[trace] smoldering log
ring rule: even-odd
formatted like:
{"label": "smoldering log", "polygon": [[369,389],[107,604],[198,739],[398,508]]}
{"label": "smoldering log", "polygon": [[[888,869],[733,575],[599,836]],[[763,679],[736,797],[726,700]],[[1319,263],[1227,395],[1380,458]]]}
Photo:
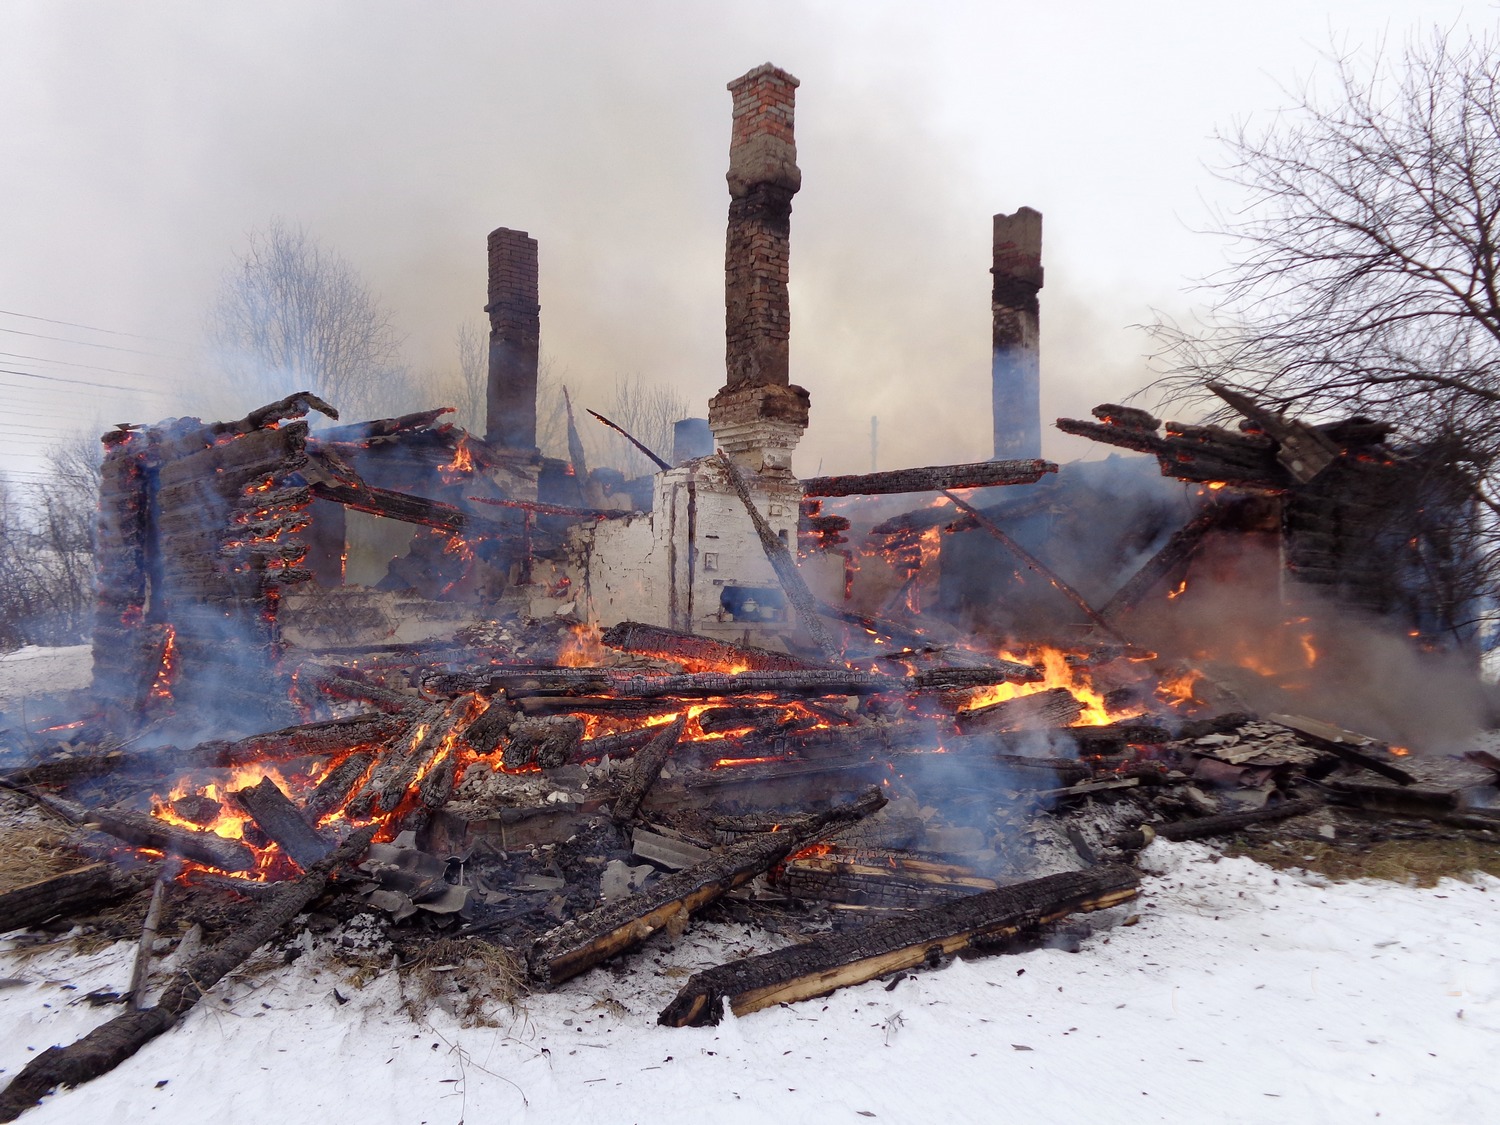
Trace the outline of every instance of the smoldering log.
{"label": "smoldering log", "polygon": [[299,868],[306,870],[329,853],[335,845],[315,829],[293,802],[284,794],[271,778],[265,777],[257,785],[246,787],[232,793],[231,797],[251,818],[267,837],[280,846],[282,850]]}
{"label": "smoldering log", "polygon": [[515,716],[503,703],[492,701],[483,713],[464,728],[461,737],[464,742],[476,756],[485,757],[494,752],[507,736],[509,728]]}
{"label": "smoldering log", "polygon": [[686,723],[686,716],[680,716],[637,752],[632,762],[632,768],[615,801],[612,812],[613,819],[618,823],[626,823],[634,818],[647,793],[656,781],[679,740]]}
{"label": "smoldering log", "polygon": [[671,714],[682,706],[678,702],[607,696],[534,696],[514,700],[515,709],[525,716],[537,718],[560,714],[601,714],[616,718],[642,719]]}
{"label": "smoldering log", "polygon": [[801,482],[805,497],[828,497],[940,491],[944,489],[982,487],[1034,483],[1047,473],[1057,473],[1057,465],[1041,459],[1022,459],[904,469],[852,475],[810,478]]}
{"label": "smoldering log", "polygon": [[713,663],[751,671],[801,670],[816,669],[820,666],[787,654],[752,646],[738,645],[671,629],[626,620],[605,630],[600,638],[604,645],[615,650],[636,654],[664,657],[671,660]]}
{"label": "smoldering log", "polygon": [[787,716],[784,707],[768,706],[734,706],[715,708],[701,712],[698,717],[699,728],[705,733],[716,733],[738,731],[750,731],[763,736],[786,728]]}
{"label": "smoldering log", "polygon": [[143,813],[117,808],[91,808],[20,785],[4,782],[3,787],[18,793],[72,824],[94,828],[132,845],[156,850],[231,872],[250,870],[255,866],[254,853],[244,843],[210,833],[184,829]]}
{"label": "smoldering log", "polygon": [[859,820],[885,806],[886,800],[877,789],[870,789],[854,802],[812,816],[797,829],[757,835],[727,848],[702,863],[665,876],[645,890],[617,900],[549,931],[533,944],[529,958],[530,974],[542,987],[551,988],[635,946],[663,928],[684,923],[691,914],[728,891],[747,882],[837,826]]}
{"label": "smoldering log", "polygon": [[632,755],[653,740],[659,732],[658,728],[644,727],[585,740],[579,743],[570,762],[572,764],[601,760],[607,756],[613,759]]}
{"label": "smoldering log", "polygon": [[302,812],[307,821],[315,826],[325,818],[343,807],[355,791],[366,779],[378,755],[375,750],[364,750],[350,754],[328,771],[305,801]]}
{"label": "smoldering log", "polygon": [[1117,834],[1114,839],[1115,846],[1128,850],[1136,850],[1144,847],[1155,838],[1176,841],[1203,839],[1229,834],[1254,824],[1268,823],[1308,814],[1322,807],[1323,802],[1317,798],[1309,797],[1272,804],[1259,808],[1170,823],[1143,825],[1141,829]]}
{"label": "smoldering log", "polygon": [[382,795],[389,790],[395,794],[397,802],[405,787],[394,784],[393,780],[404,774],[413,757],[428,735],[442,720],[448,705],[438,703],[430,706],[414,717],[398,738],[392,741],[356,794],[346,805],[346,811],[354,820],[363,820],[374,814],[378,803],[384,812],[393,811],[394,806],[380,803]]}
{"label": "smoldering log", "polygon": [[120,1014],[67,1047],[52,1046],[29,1062],[0,1093],[0,1121],[11,1121],[60,1086],[78,1086],[113,1069],[179,1021],[206,992],[237,967],[324,892],[334,869],[357,860],[367,849],[376,829],[371,826],[359,830],[297,881],[284,886],[262,904],[248,924],[236,930],[233,936],[195,957],[173,975],[156,1006]]}
{"label": "smoldering log", "polygon": [[439,711],[427,722],[425,731],[406,756],[397,755],[391,769],[376,792],[376,806],[383,811],[395,811],[415,782],[435,765],[441,756],[451,750],[450,735],[456,726],[464,720],[468,712],[470,699],[460,698]]}
{"label": "smoldering log", "polygon": [[739,1017],[769,1006],[812,998],[969,948],[990,947],[1072,913],[1104,909],[1129,900],[1138,893],[1139,875],[1123,865],[1062,873],[953,900],[918,913],[872,924],[854,931],[823,936],[770,953],[724,964],[694,975],[659,1016],[659,1024],[677,1027],[715,1023],[722,1017],[725,1004]]}
{"label": "smoldering log", "polygon": [[362,681],[347,674],[343,671],[325,666],[306,664],[300,670],[300,678],[335,699],[365,702],[390,715],[398,714],[422,702],[419,698]]}
{"label": "smoldering log", "polygon": [[574,717],[558,716],[550,718],[527,718],[519,720],[511,726],[509,738],[503,753],[502,763],[506,769],[518,770],[531,765],[544,769],[555,769],[569,761],[582,739],[584,725],[582,721]]}
{"label": "smoldering log", "polygon": [[0,894],[0,933],[32,927],[55,917],[72,917],[92,911],[140,891],[155,878],[156,864],[147,865],[127,874],[111,863],[96,863],[31,882]]}
{"label": "smoldering log", "polygon": [[999,733],[1034,728],[1066,727],[1082,715],[1084,706],[1065,688],[1055,688],[981,707],[959,712],[955,722],[962,733]]}
{"label": "smoldering log", "polygon": [[[207,742],[186,753],[193,765],[231,768],[267,760],[278,760],[344,752],[359,746],[382,744],[405,725],[403,720],[385,712],[369,712],[358,715],[290,727],[229,742]],[[411,697],[405,697],[407,707],[418,701]]]}

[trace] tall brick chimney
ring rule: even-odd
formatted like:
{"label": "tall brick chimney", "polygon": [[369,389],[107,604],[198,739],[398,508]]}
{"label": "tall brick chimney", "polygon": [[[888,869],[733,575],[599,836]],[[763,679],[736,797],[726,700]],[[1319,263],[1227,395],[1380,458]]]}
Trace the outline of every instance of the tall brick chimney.
{"label": "tall brick chimney", "polygon": [[791,200],[801,185],[793,132],[796,78],[767,62],[728,84],[734,102],[728,181],[730,200],[726,245],[726,384],[709,403],[709,421],[718,445],[748,469],[790,470],[791,453],[807,427],[809,395],[789,382],[790,321],[788,283]]}
{"label": "tall brick chimney", "polygon": [[1039,291],[1044,282],[1041,262],[1042,214],[1024,205],[1013,215],[998,214],[993,217],[992,392],[994,454],[995,460],[1037,458],[1041,455],[1039,336]]}
{"label": "tall brick chimney", "polygon": [[536,446],[536,407],[539,349],[538,249],[536,241],[523,232],[500,227],[488,235],[488,303],[484,308],[491,318],[485,440],[491,445],[515,450],[534,451]]}

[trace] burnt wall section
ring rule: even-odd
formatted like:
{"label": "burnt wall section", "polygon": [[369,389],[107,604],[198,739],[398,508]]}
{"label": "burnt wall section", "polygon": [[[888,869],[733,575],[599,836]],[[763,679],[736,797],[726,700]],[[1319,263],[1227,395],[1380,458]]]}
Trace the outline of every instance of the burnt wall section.
{"label": "burnt wall section", "polygon": [[536,404],[540,334],[537,242],[524,232],[499,227],[488,235],[488,302],[484,309],[490,316],[489,366],[487,390],[485,440],[489,445],[514,450],[533,450],[536,446]]}
{"label": "burnt wall section", "polygon": [[124,436],[108,435],[99,529],[102,548],[97,557],[98,597],[93,645],[97,692],[126,718],[145,719],[167,709],[198,711],[262,722],[286,706],[286,685],[275,670],[280,648],[277,611],[282,588],[311,578],[302,564],[307,548],[297,534],[307,525],[311,492],[297,473],[306,462],[307,423],[285,420],[307,408],[296,397],[238,422],[206,425],[196,419],[178,419]]}
{"label": "burnt wall section", "polygon": [[95,614],[93,630],[93,690],[106,707],[135,709],[151,686],[162,661],[166,630],[146,625],[148,590],[146,554],[150,493],[148,478],[149,434],[120,428],[105,435],[95,547]]}
{"label": "burnt wall section", "polygon": [[1041,457],[1039,322],[1039,291],[1043,284],[1042,254],[1042,214],[1023,206],[1012,215],[998,214],[993,217],[992,358],[992,393],[994,456],[997,460]]}

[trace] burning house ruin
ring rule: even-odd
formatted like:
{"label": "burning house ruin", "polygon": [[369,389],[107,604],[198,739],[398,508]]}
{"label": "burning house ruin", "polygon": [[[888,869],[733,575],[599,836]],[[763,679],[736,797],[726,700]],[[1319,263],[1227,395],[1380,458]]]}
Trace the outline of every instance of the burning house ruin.
{"label": "burning house ruin", "polygon": [[[1151,650],[1136,628],[1143,605],[1169,606],[1217,536],[1268,543],[1273,586],[1290,576],[1372,610],[1399,616],[1414,553],[1437,548],[1381,513],[1430,464],[1384,444],[1390,428],[1364,421],[1305,426],[1219,387],[1243,428],[1162,424],[1138,409],[1108,405],[1062,429],[1157,457],[1163,473],[1192,487],[1158,485],[1146,520],[1104,487],[1112,467],[1063,472],[1039,456],[1037,324],[1041,215],[1027,208],[994,218],[994,461],[798,480],[790,464],[811,404],[789,371],[788,224],[800,181],[793,132],[794,77],[767,64],[734,81],[726,257],[726,381],[707,406],[714,451],[691,450],[643,483],[587,468],[574,433],[567,461],[537,450],[538,244],[505,227],[489,235],[490,370],[484,437],[444,422],[445,410],[311,429],[309,412],[338,420],[334,407],[304,392],[225,424],[179,419],[105,435],[91,710],[50,725],[56,748],[9,764],[4,784],[128,847],[114,856],[178,893],[250,901],[267,936],[323,892],[339,865],[346,910],[381,914],[397,934],[472,937],[514,950],[534,986],[551,988],[716,908],[816,921],[805,942],[693,976],[660,1017],[678,1026],[820,994],[965,950],[1013,948],[1075,913],[1108,909],[1136,893],[1131,858],[1153,836],[1197,838],[1312,814],[1328,803],[1422,814],[1486,831],[1496,822],[1458,789],[1420,785],[1401,748],[1291,714],[1256,716],[1193,654]],[[376,525],[399,528],[371,582],[350,574]],[[78,902],[140,888],[96,872]],[[55,1084],[55,1058],[25,1078],[25,1092]],[[170,995],[190,1006],[210,971]],[[181,1012],[119,1033],[156,1035]],[[56,903],[57,887],[26,900]]]}

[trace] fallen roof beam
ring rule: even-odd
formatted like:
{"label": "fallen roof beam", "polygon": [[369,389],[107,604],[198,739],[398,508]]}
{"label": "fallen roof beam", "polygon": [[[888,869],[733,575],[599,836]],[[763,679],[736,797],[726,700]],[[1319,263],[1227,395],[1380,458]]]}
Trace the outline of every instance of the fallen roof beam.
{"label": "fallen roof beam", "polygon": [[935,491],[947,489],[1034,483],[1047,473],[1059,470],[1055,463],[1039,459],[1022,459],[903,469],[842,476],[815,477],[801,482],[805,495],[809,497],[890,494]]}

